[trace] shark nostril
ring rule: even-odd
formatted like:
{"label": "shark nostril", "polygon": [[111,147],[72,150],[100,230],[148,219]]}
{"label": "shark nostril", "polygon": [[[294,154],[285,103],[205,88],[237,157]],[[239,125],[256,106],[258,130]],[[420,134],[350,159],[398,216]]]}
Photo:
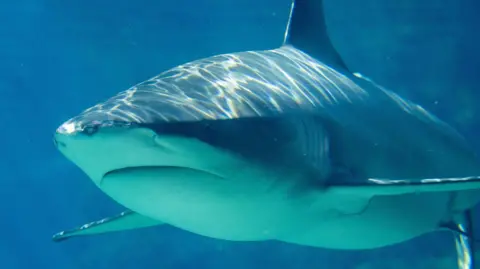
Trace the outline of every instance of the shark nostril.
{"label": "shark nostril", "polygon": [[54,144],[57,148],[62,147],[66,147],[66,144],[64,142],[58,141],[54,136],[53,141]]}

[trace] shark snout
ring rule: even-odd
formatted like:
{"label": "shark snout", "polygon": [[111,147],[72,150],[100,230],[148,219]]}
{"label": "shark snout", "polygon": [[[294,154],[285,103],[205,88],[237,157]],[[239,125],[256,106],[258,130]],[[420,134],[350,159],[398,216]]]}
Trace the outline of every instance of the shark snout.
{"label": "shark snout", "polygon": [[68,146],[67,145],[62,139],[61,135],[57,133],[55,133],[53,137],[53,142],[55,146],[56,147],[60,149],[60,148],[64,148]]}
{"label": "shark snout", "polygon": [[53,135],[53,142],[56,147],[61,151],[66,149],[69,145],[73,143],[77,140],[81,139],[81,137],[84,134],[78,133],[67,134],[63,133],[57,132]]}

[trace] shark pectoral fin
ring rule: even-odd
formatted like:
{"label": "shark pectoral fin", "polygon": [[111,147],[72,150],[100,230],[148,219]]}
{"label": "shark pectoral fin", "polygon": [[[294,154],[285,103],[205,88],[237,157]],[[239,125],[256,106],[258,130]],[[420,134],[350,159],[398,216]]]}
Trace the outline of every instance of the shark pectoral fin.
{"label": "shark pectoral fin", "polygon": [[368,179],[366,183],[362,184],[351,184],[330,186],[330,191],[334,193],[345,195],[357,195],[369,197],[376,196],[380,196],[399,195],[415,193],[436,192],[452,192],[473,190],[480,189],[480,176],[476,177],[448,178],[437,178],[417,180],[399,180],[377,179],[372,178]]}
{"label": "shark pectoral fin", "polygon": [[60,232],[54,235],[52,239],[57,242],[65,240],[71,237],[78,236],[92,235],[111,232],[120,231],[139,228],[143,228],[163,224],[162,222],[152,219],[129,210],[127,210],[115,216],[88,223],[79,227],[69,230]]}

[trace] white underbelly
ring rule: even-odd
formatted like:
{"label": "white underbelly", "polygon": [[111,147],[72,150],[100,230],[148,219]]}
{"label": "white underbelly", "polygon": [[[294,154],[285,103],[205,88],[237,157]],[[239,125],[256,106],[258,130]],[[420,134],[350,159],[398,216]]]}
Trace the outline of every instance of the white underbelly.
{"label": "white underbelly", "polygon": [[288,216],[294,213],[296,204],[288,194],[278,185],[273,186],[261,180],[249,180],[243,184],[227,179],[194,170],[181,168],[141,169],[109,174],[103,179],[100,187],[105,193],[124,206],[141,214],[197,234],[220,239],[242,241],[248,241],[274,239],[286,229],[290,229],[296,220]]}
{"label": "white underbelly", "polygon": [[353,211],[343,213],[343,207],[350,208],[347,203],[358,203],[349,196],[343,202],[341,197],[323,197],[321,192],[294,192],[289,180],[277,181],[239,176],[237,179],[227,179],[191,169],[177,168],[150,168],[124,171],[107,175],[99,186],[105,193],[124,206],[144,215],[197,234],[220,239],[239,241],[253,241],[274,239],[304,245],[337,249],[367,249],[381,247],[406,241],[437,229],[439,223],[447,214],[449,197],[448,193],[428,193],[393,196],[377,196],[365,202],[365,206],[355,206]]}
{"label": "white underbelly", "polygon": [[423,193],[393,196],[377,196],[372,198],[364,209],[354,214],[345,214],[331,209],[326,211],[314,210],[303,216],[305,227],[297,229],[282,240],[303,245],[335,249],[368,249],[382,247],[406,241],[427,233],[437,230],[440,223],[448,214],[449,193]]}

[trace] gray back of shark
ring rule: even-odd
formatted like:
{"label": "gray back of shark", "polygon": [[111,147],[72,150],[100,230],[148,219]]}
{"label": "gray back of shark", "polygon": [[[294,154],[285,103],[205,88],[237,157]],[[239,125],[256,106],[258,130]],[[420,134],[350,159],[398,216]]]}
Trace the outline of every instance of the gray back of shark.
{"label": "gray back of shark", "polygon": [[[349,72],[331,45],[321,45],[329,40],[323,26],[323,18],[316,18],[311,22],[293,16],[284,46],[274,50],[241,52],[215,56],[181,65],[139,84],[84,112],[70,121],[76,130],[90,131],[110,125],[167,125],[171,123],[203,123],[207,125],[226,125],[222,130],[228,133],[235,128],[243,129],[244,124],[251,128],[262,128],[255,121],[262,125],[269,120],[279,122],[278,118],[289,118],[286,130],[302,128],[305,124],[326,129],[330,143],[330,158],[335,165],[347,168],[361,182],[368,177],[395,179],[420,179],[436,177],[461,177],[477,175],[480,171],[475,154],[456,131],[420,107],[397,95]],[[301,7],[313,5],[316,10],[321,10],[321,1],[302,1]],[[318,137],[310,137],[315,134],[306,133],[304,143],[316,143]],[[223,124],[218,120],[233,120],[242,119],[233,124]],[[276,129],[276,135],[282,136],[284,128]],[[318,148],[308,146],[314,156]],[[271,140],[273,132],[269,132],[265,140]],[[225,139],[229,139],[229,134],[224,134]],[[316,25],[312,29],[305,25]],[[191,125],[185,125],[188,130]]]}
{"label": "gray back of shark", "polygon": [[[264,163],[293,163],[312,170],[312,176],[320,185],[361,187],[368,186],[395,186],[386,190],[385,194],[395,193],[396,186],[427,185],[428,192],[438,188],[451,193],[453,207],[459,212],[466,212],[478,202],[480,167],[476,155],[454,129],[419,106],[359,75],[350,72],[333,46],[328,36],[324,19],[322,1],[298,0],[293,3],[284,43],[280,48],[263,51],[248,51],[215,56],[181,65],[137,85],[87,110],[63,124],[56,132],[63,133],[80,132],[92,135],[101,128],[127,128],[146,127],[163,134],[173,134],[197,138],[207,143]],[[444,225],[460,236],[471,237],[470,230],[462,230],[463,220]]]}

